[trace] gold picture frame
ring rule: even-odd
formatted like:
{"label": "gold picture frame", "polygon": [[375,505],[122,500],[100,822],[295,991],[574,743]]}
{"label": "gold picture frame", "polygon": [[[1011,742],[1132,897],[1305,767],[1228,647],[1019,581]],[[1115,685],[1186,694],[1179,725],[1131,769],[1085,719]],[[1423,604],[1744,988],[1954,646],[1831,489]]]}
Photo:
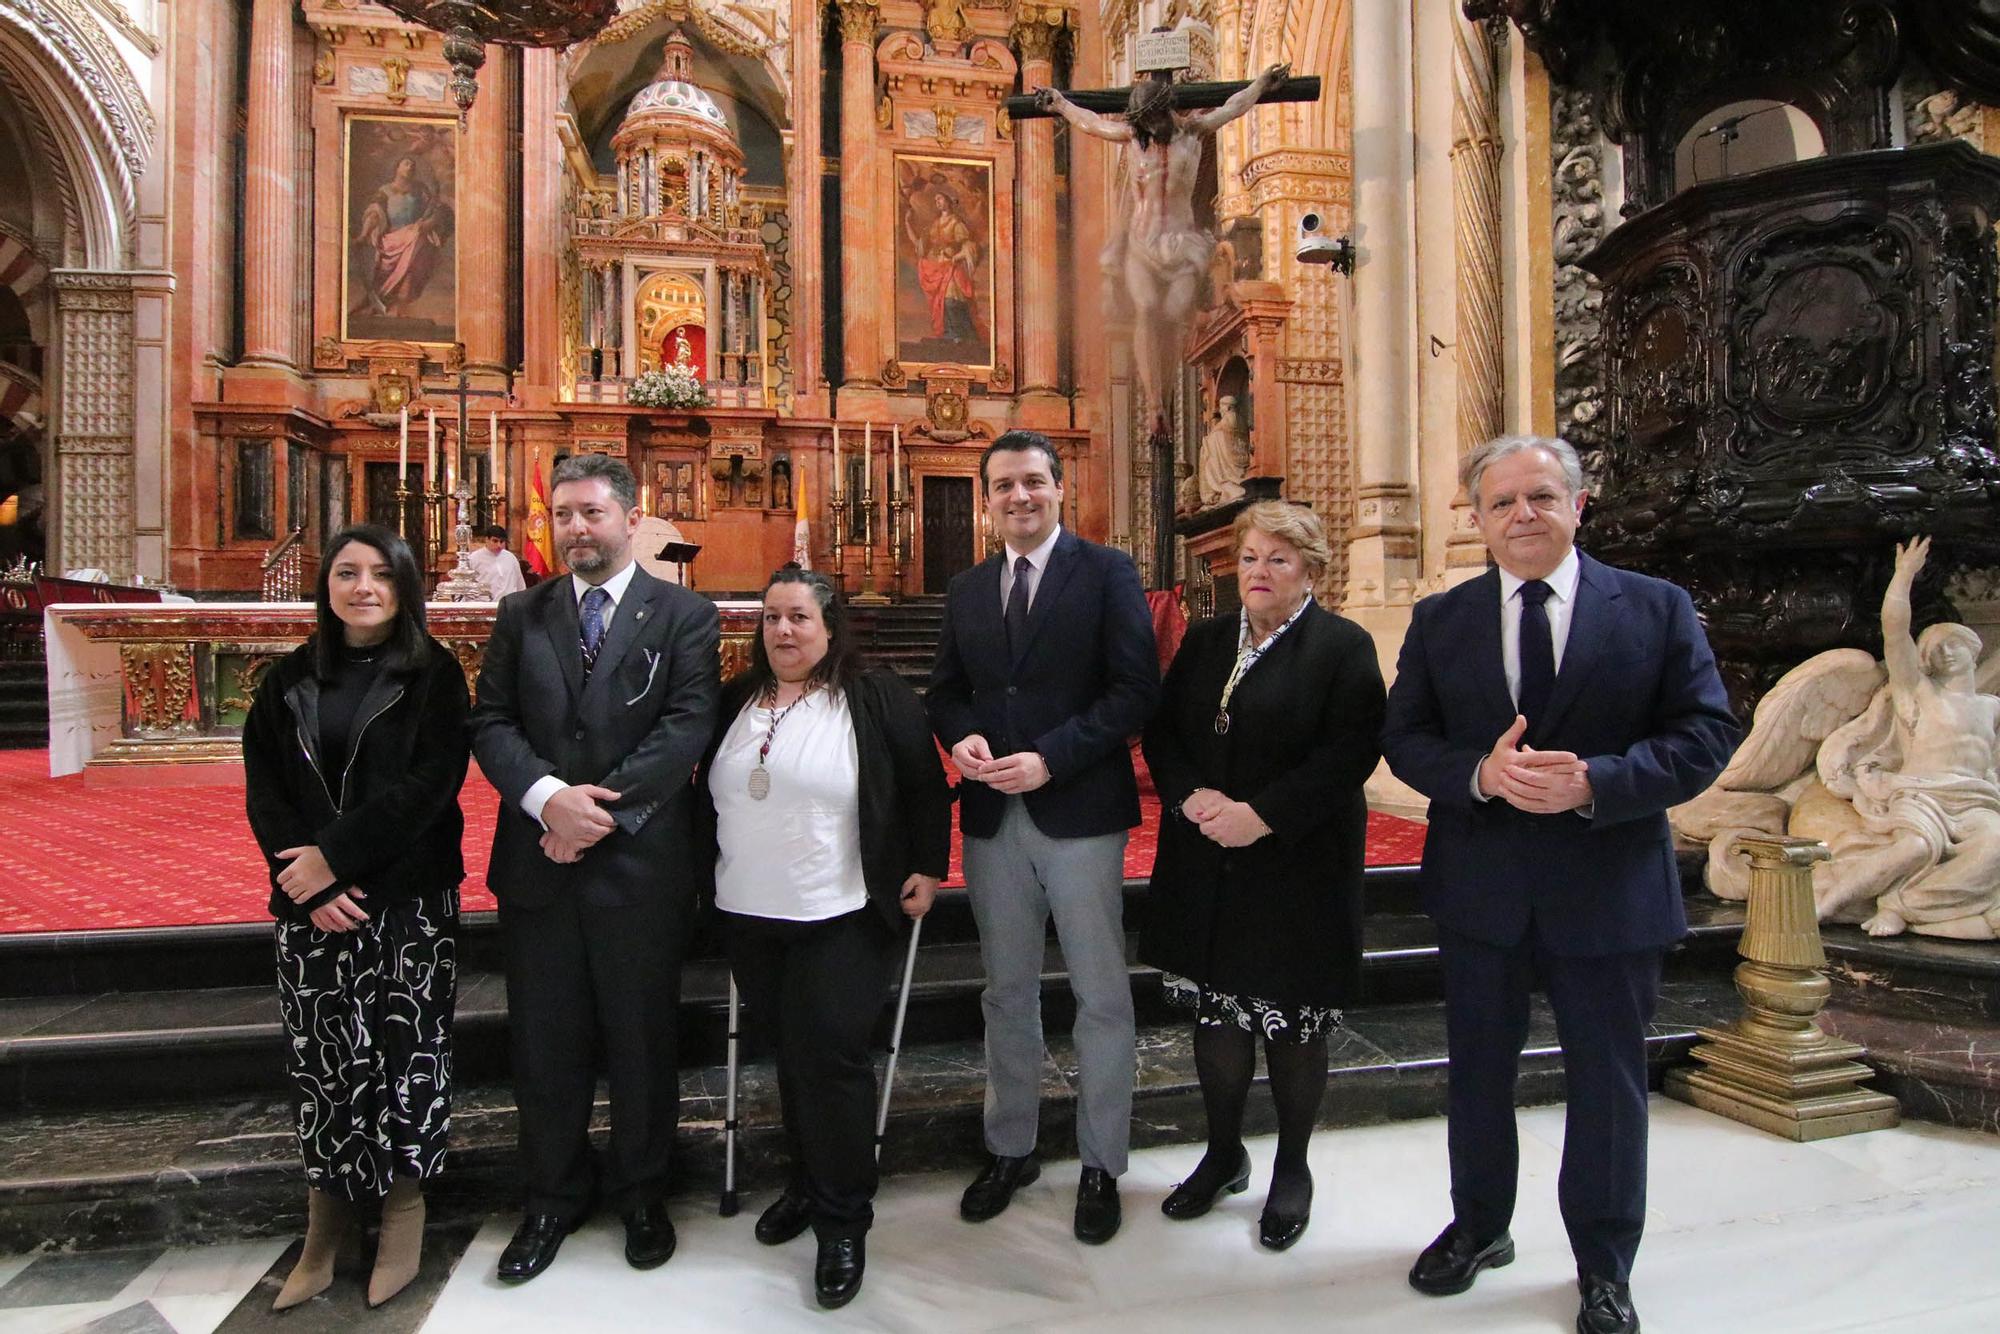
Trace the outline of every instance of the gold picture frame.
{"label": "gold picture frame", "polygon": [[457,120],[446,117],[377,116],[354,113],[345,117],[342,128],[342,201],[340,338],[346,343],[391,340],[428,347],[449,347],[459,341],[456,227],[456,171],[459,149]]}
{"label": "gold picture frame", "polygon": [[896,360],[907,375],[916,375],[932,365],[950,365],[989,373],[998,363],[997,239],[993,161],[982,158],[896,153],[892,160],[896,203],[894,313]]}

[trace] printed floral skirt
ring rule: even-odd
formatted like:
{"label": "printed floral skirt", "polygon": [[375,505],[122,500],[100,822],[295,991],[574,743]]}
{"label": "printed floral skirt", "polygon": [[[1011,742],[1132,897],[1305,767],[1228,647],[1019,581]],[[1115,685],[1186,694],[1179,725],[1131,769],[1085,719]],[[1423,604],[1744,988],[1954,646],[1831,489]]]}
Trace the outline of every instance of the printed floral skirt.
{"label": "printed floral skirt", "polygon": [[1164,981],[1166,999],[1171,1005],[1193,1011],[1198,1027],[1235,1027],[1275,1042],[1304,1042],[1323,1035],[1342,1025],[1343,1011],[1335,1006],[1285,1006],[1256,997],[1219,992],[1182,977],[1166,973]]}
{"label": "printed floral skirt", "polygon": [[431,1177],[442,1169],[450,1112],[451,1034],[455,1001],[457,888],[392,906],[351,932],[324,932],[308,923],[278,923],[276,945],[281,1010],[288,1038],[287,1064],[296,1099],[296,1127],[309,1185],[357,1202],[384,1197],[394,1179]]}

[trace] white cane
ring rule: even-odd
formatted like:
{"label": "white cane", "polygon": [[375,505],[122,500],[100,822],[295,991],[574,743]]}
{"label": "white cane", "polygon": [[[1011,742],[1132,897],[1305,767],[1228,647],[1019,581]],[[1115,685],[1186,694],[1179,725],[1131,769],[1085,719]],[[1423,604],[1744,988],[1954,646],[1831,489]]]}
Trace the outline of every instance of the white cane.
{"label": "white cane", "polygon": [[736,1186],[736,1163],[739,1128],[738,1099],[739,1071],[739,1027],[740,999],[733,972],[730,977],[727,1026],[727,1084],[725,1114],[725,1166],[723,1187],[719,1204],[719,1214],[724,1217],[733,1217],[740,1210]]}
{"label": "white cane", "polygon": [[875,1138],[875,1155],[878,1163],[884,1142],[891,1096],[906,1016],[915,963],[924,919],[919,917],[913,923],[903,971],[877,1119]]}

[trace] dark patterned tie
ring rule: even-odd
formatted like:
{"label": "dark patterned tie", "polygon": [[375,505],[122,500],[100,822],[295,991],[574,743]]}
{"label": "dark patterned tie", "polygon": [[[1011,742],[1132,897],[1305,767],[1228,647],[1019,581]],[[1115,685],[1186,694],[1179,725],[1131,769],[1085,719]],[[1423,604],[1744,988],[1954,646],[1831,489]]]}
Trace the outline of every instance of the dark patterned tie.
{"label": "dark patterned tie", "polygon": [[580,647],[584,676],[588,677],[595,665],[605,632],[604,610],[610,599],[608,592],[600,587],[591,587],[582,597],[580,612]]}
{"label": "dark patterned tie", "polygon": [[1030,557],[1024,555],[1016,558],[1014,578],[1006,606],[1004,617],[1010,651],[1017,659],[1025,648],[1030,596],[1029,581],[1034,570]]}
{"label": "dark patterned tie", "polygon": [[1519,590],[1522,605],[1519,632],[1519,675],[1518,710],[1529,721],[1529,735],[1535,735],[1542,721],[1556,676],[1552,633],[1545,603],[1553,590],[1541,579],[1523,582]]}

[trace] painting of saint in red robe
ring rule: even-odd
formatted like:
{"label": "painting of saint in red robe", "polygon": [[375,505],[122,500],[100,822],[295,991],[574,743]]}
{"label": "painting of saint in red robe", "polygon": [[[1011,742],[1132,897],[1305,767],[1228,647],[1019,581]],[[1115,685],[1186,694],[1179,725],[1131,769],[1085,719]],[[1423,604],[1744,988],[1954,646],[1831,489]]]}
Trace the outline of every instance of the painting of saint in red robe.
{"label": "painting of saint in red robe", "polygon": [[456,342],[455,220],[454,197],[455,146],[452,121],[357,117],[348,120],[346,322],[344,337],[439,343]]}
{"label": "painting of saint in red robe", "polygon": [[897,335],[899,361],[916,364],[946,362],[981,368],[992,364],[992,241],[989,164],[900,156],[896,162],[899,194],[898,225]]}

